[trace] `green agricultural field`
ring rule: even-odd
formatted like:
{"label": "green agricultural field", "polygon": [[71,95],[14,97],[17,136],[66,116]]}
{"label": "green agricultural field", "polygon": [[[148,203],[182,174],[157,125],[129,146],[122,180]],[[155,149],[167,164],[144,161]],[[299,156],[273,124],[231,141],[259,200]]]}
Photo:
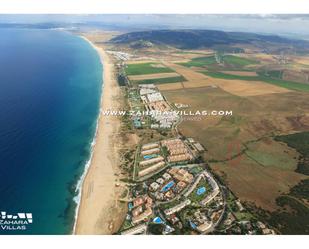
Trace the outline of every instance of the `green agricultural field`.
{"label": "green agricultural field", "polygon": [[279,79],[274,79],[266,77],[261,77],[261,81],[272,84],[292,90],[301,91],[309,91],[309,84],[297,83],[298,82],[287,81]]}
{"label": "green agricultural field", "polygon": [[242,57],[231,55],[226,55],[221,58],[223,58],[223,62],[228,64],[237,66],[241,66],[241,67],[254,64],[258,64],[259,62],[255,60]]}
{"label": "green agricultural field", "polygon": [[208,56],[204,57],[201,57],[193,58],[191,61],[183,63],[179,63],[177,64],[182,65],[188,67],[203,67],[208,65],[215,64],[216,62],[215,56]]}
{"label": "green agricultural field", "polygon": [[270,78],[282,79],[283,71],[281,70],[270,70],[268,71],[264,71],[260,74],[263,74],[265,76],[272,77]]}
{"label": "green agricultural field", "polygon": [[174,72],[173,70],[161,64],[157,63],[152,63],[152,62],[150,63],[145,63],[129,64],[126,66],[125,71],[127,75],[141,75],[148,74],[165,73],[169,73]]}
{"label": "green agricultural field", "polygon": [[251,76],[237,75],[224,73],[220,72],[208,71],[203,71],[202,73],[211,77],[216,78],[226,79],[233,80],[241,80],[252,81],[256,81],[260,80],[260,77],[258,76]]}
{"label": "green agricultural field", "polygon": [[160,78],[152,79],[147,79],[143,80],[133,81],[133,83],[138,84],[156,84],[173,83],[188,81],[182,76],[177,76],[175,77]]}
{"label": "green agricultural field", "polygon": [[257,81],[262,81],[271,84],[275,85],[292,90],[301,91],[309,91],[309,84],[300,83],[296,82],[282,80],[280,79],[276,79],[269,77],[268,77],[261,75],[255,76],[251,76],[233,75],[220,72],[216,72],[204,71],[202,73],[211,77],[216,78],[226,79],[233,80]]}

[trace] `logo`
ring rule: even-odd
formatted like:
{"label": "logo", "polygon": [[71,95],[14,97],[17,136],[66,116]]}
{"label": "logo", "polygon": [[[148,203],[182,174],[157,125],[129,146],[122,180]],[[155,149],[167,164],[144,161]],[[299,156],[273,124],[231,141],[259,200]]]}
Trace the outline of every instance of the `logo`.
{"label": "logo", "polygon": [[10,214],[6,213],[8,212],[2,211],[0,213],[0,229],[3,230],[11,231],[18,230],[26,230],[28,225],[33,223],[33,220],[32,213],[24,213]]}

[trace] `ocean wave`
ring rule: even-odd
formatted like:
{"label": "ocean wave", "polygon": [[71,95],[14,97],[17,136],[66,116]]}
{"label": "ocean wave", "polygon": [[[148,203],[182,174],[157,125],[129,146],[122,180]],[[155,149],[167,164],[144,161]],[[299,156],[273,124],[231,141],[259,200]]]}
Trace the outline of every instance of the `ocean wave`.
{"label": "ocean wave", "polygon": [[73,227],[72,234],[76,234],[75,233],[77,222],[78,214],[80,206],[82,191],[83,183],[86,176],[90,167],[93,155],[94,149],[94,147],[96,143],[98,129],[100,117],[101,115],[101,109],[100,107],[98,117],[96,121],[96,127],[93,139],[91,143],[91,151],[90,156],[88,160],[85,165],[84,170],[77,183],[75,193],[76,191],[77,195],[73,197],[73,201],[77,204],[76,206],[74,218],[74,223]]}

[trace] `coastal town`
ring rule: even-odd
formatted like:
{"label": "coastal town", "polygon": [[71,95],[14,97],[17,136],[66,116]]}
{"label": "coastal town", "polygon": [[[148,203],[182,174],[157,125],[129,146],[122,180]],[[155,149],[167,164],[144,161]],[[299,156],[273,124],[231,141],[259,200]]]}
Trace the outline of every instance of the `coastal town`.
{"label": "coastal town", "polygon": [[[176,110],[185,106],[179,103],[169,103],[165,97],[155,84],[137,84],[125,74],[126,62],[132,56],[124,52],[108,51],[115,58],[118,71],[118,80],[120,85],[125,87],[129,110],[136,114],[128,117],[132,129],[139,130],[173,131],[172,136],[165,139],[138,144],[135,151],[130,184],[130,189],[125,199],[121,199],[127,204],[128,213],[118,233],[123,235],[146,234],[270,234],[276,233],[264,224],[253,217],[250,213],[232,193],[219,182],[201,156],[206,150],[201,143],[190,137],[185,137],[177,132],[177,126],[183,118],[177,114]],[[143,115],[138,113],[145,113],[149,115]]]}

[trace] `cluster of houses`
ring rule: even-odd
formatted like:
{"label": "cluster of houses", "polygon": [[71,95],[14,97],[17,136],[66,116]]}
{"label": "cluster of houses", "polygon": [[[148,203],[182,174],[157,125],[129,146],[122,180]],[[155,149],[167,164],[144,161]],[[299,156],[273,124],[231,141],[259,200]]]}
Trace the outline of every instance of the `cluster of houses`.
{"label": "cluster of houses", "polygon": [[[179,165],[170,167],[147,180],[141,184],[142,188],[133,189],[132,193],[134,197],[129,206],[129,214],[132,227],[123,232],[123,234],[136,234],[147,233],[147,225],[159,222],[172,231],[177,228],[181,229],[190,227],[191,230],[201,234],[206,234],[213,231],[222,219],[225,208],[225,201],[222,193],[216,181],[210,173],[199,164],[188,164],[186,165]],[[270,234],[274,232],[261,223],[259,226],[263,234]],[[231,219],[229,213],[225,222],[229,221],[228,226],[235,222],[235,218]],[[156,144],[148,144],[143,148],[148,149],[153,149]],[[193,204],[194,209],[190,208]],[[202,198],[195,198],[198,196]],[[167,231],[164,230],[163,234]]]}
{"label": "cluster of houses", "polygon": [[154,84],[141,84],[137,87],[139,87],[139,91],[140,97],[145,107],[146,111],[150,113],[151,118],[153,121],[150,128],[157,129],[169,129],[180,119],[176,112],[172,109],[163,96]]}
{"label": "cluster of houses", "polygon": [[149,174],[154,172],[164,167],[166,163],[164,157],[160,154],[161,152],[161,147],[159,142],[155,142],[157,143],[151,143],[143,145],[141,148],[140,157],[143,159],[139,162],[139,166],[138,177],[142,177]]}
{"label": "cluster of houses", "polygon": [[193,175],[191,174],[186,170],[185,169],[171,168],[160,177],[158,178],[149,185],[150,194],[157,200],[162,201],[168,201],[173,199],[189,185],[193,180]]}
{"label": "cluster of houses", "polygon": [[144,196],[140,196],[134,199],[132,203],[132,206],[130,206],[130,210],[132,215],[132,222],[133,224],[137,224],[141,222],[142,221],[146,221],[153,213],[152,209],[153,203],[153,201],[149,196],[145,195]]}
{"label": "cluster of houses", "polygon": [[[186,145],[184,141],[179,138],[175,138],[171,139],[168,139],[156,142],[145,144],[141,146],[139,157],[140,159],[138,163],[138,172],[137,176],[142,177],[156,172],[163,168],[167,165],[180,164],[178,163],[185,164],[193,160],[194,156],[190,148]],[[163,152],[164,148],[166,151],[166,153]]]}
{"label": "cluster of houses", "polygon": [[211,219],[203,212],[202,212],[199,210],[197,210],[193,215],[190,221],[190,226],[194,229],[201,233],[205,233],[206,232],[212,227],[213,223]]}
{"label": "cluster of houses", "polygon": [[192,150],[197,151],[195,152],[200,153],[206,150],[204,148],[199,142],[196,141],[192,138],[187,138],[186,140],[188,141],[189,145],[191,145]]}
{"label": "cluster of houses", "polygon": [[170,163],[176,163],[180,162],[189,161],[193,159],[193,155],[185,144],[184,141],[178,138],[174,138],[176,139],[170,139],[162,141],[161,144],[166,147],[169,153],[167,160]]}
{"label": "cluster of houses", "polygon": [[108,51],[107,52],[107,53],[112,55],[113,56],[118,60],[122,61],[126,61],[130,59],[133,56],[125,52],[115,51],[108,50],[110,51]]}

